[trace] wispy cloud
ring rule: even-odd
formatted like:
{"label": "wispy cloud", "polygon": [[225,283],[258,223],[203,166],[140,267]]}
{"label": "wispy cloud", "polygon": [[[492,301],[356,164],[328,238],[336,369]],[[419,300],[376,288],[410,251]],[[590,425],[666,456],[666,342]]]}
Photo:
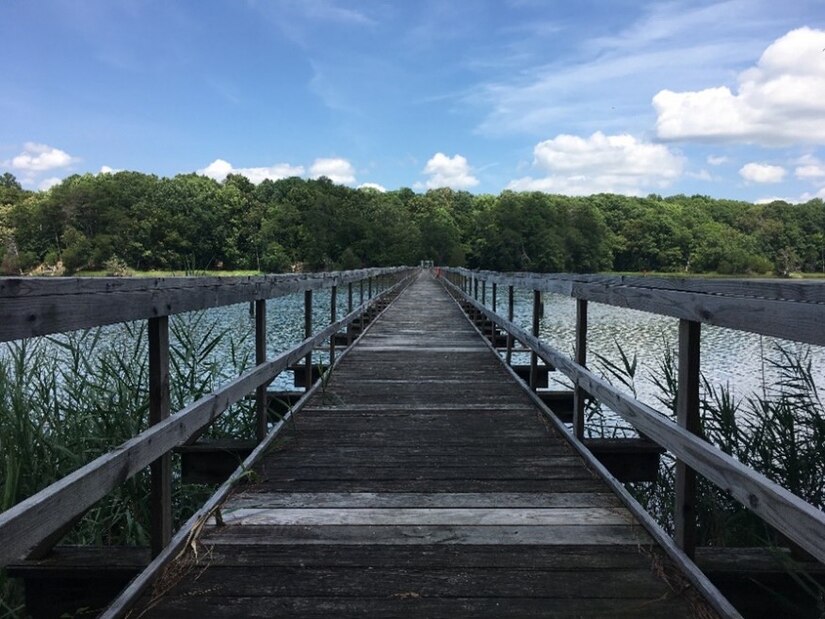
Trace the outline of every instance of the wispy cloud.
{"label": "wispy cloud", "polygon": [[[744,0],[735,0],[697,9],[679,2],[653,4],[636,20],[614,37],[588,37],[585,32],[573,31],[564,33],[568,40],[583,35],[554,57],[522,67],[519,71],[480,83],[464,101],[489,110],[476,129],[481,135],[504,136],[516,133],[540,135],[558,131],[590,131],[609,128],[637,133],[649,129],[653,115],[649,99],[666,84],[700,85],[711,79],[722,79],[753,56],[761,41],[755,31],[755,22],[747,17]],[[721,37],[723,27],[728,31]]]}

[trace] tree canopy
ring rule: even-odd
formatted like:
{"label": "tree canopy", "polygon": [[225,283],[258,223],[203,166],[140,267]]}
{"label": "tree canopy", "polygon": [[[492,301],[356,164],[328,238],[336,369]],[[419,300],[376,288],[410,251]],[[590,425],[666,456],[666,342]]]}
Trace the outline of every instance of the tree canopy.
{"label": "tree canopy", "polygon": [[166,179],[133,171],[109,174],[71,176],[47,192],[26,192],[9,172],[0,176],[0,258],[4,274],[17,274],[60,262],[68,274],[83,269],[99,269],[112,259],[136,269],[252,269],[269,272],[412,264],[426,258],[440,264],[508,271],[580,272],[617,271],[712,272],[731,274],[825,270],[825,207],[819,198],[800,205],[777,201],[765,205],[715,199],[706,196],[634,197],[607,194],[579,197],[505,191],[498,196],[440,189],[417,193],[407,188],[386,192],[335,185],[328,179],[291,178],[254,184],[241,175],[229,175],[222,183],[193,173]]}

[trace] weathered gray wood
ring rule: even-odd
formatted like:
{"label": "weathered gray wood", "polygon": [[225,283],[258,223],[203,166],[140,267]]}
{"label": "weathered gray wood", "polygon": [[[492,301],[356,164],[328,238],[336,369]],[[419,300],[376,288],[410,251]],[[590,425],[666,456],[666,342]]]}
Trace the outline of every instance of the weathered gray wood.
{"label": "weathered gray wood", "polygon": [[299,596],[316,596],[319,589],[343,593],[348,597],[372,597],[385,598],[401,591],[419,591],[430,597],[470,597],[483,592],[491,598],[534,597],[539,590],[544,598],[612,599],[617,600],[659,597],[666,591],[665,584],[650,578],[643,569],[606,570],[598,588],[582,578],[581,570],[503,570],[492,568],[456,568],[440,572],[427,569],[410,569],[387,567],[377,571],[367,567],[349,567],[344,569],[332,567],[302,568],[285,568],[274,570],[271,578],[250,580],[246,568],[219,567],[206,571],[199,579],[194,579],[176,590],[176,596],[203,597],[226,597],[258,595],[273,598]]}
{"label": "weathered gray wood", "polygon": [[[570,447],[529,402],[489,348],[462,319],[457,306],[425,275],[414,290],[409,290],[375,322],[299,417],[285,430],[255,469],[258,481],[222,506],[223,525],[203,529],[194,568],[147,612],[153,617],[195,610],[248,615],[282,609],[308,614],[410,616],[410,608],[351,606],[366,594],[385,600],[397,593],[433,599],[427,610],[412,615],[440,616],[453,612],[455,595],[473,594],[480,601],[465,608],[465,614],[502,616],[502,609],[524,610],[530,598],[541,599],[542,614],[555,607],[549,600],[576,597],[566,610],[580,614],[591,609],[588,595],[609,598],[605,613],[655,616],[664,606],[676,616],[687,616],[690,604],[683,596],[671,605],[667,586],[651,569],[651,537],[606,499],[603,483],[572,457]],[[297,593],[313,596],[298,607],[278,605]],[[245,510],[250,523],[232,523],[233,515]],[[264,606],[245,596],[247,592],[267,601]],[[541,564],[556,572],[556,577],[541,572]],[[171,568],[175,574],[193,557]],[[227,596],[238,602],[230,609]]]}
{"label": "weathered gray wood", "polygon": [[[825,331],[821,327],[825,314],[825,294],[823,284],[811,283],[798,288],[795,294],[786,293],[788,284],[775,284],[774,297],[763,297],[771,288],[767,282],[760,285],[759,296],[739,296],[735,294],[723,294],[725,287],[703,281],[685,290],[651,286],[642,286],[631,279],[630,285],[619,278],[577,277],[546,274],[474,274],[479,278],[529,289],[558,293],[595,302],[649,312],[729,328],[825,346]],[[740,292],[739,286],[728,284],[728,289]]]}
{"label": "weathered gray wood", "polygon": [[[255,303],[255,345],[256,365],[260,365],[266,362],[266,322],[267,318],[266,311],[266,300],[257,300]],[[267,385],[263,384],[258,387],[256,391],[256,435],[259,441],[262,441],[266,436],[268,428],[268,402]]]}
{"label": "weathered gray wood", "polygon": [[362,508],[276,508],[248,507],[238,508],[222,510],[222,524],[242,526],[246,525],[307,526],[369,525],[373,526],[390,525],[402,526],[407,525],[430,526],[434,525],[471,526],[521,525],[532,526],[563,525],[568,526],[597,525],[628,525],[634,522],[626,508],[601,508],[597,507],[573,508],[415,508],[366,507]]}
{"label": "weathered gray wood", "polygon": [[209,540],[214,543],[244,545],[251,543],[278,545],[359,545],[392,544],[406,546],[437,544],[464,545],[486,545],[493,544],[523,546],[542,545],[546,546],[580,544],[585,541],[588,546],[649,545],[652,540],[639,525],[492,525],[488,526],[434,525],[390,525],[282,526],[246,525],[248,526],[216,527],[209,532]]}
{"label": "weathered gray wood", "polygon": [[[337,286],[332,286],[330,293],[330,323],[333,323],[337,321],[337,293],[338,291]],[[329,341],[329,359],[331,364],[334,363],[335,357],[335,338],[331,337]]]}
{"label": "weathered gray wood", "polygon": [[[313,293],[311,289],[304,292],[304,336],[306,340],[312,336],[313,324]],[[312,349],[307,354],[304,361],[304,382],[303,386],[307,389],[313,384],[313,378]]]}
{"label": "weathered gray wood", "polygon": [[[508,284],[508,299],[507,320],[511,323],[514,319],[514,286]],[[514,340],[509,331],[507,335],[506,362],[509,366],[512,362],[512,356]]]}
{"label": "weathered gray wood", "polygon": [[566,508],[615,507],[620,504],[612,493],[432,493],[343,493],[339,492],[319,493],[292,493],[244,492],[233,496],[232,505],[238,507],[283,508],[311,506],[318,508],[357,508],[361,507],[384,508],[491,508],[505,505],[514,508]]}
{"label": "weathered gray wood", "polygon": [[410,271],[404,268],[391,268],[308,275],[267,276],[243,278],[178,278],[160,279],[138,278],[0,278],[0,342],[115,323],[143,319],[271,298],[308,290],[326,288],[348,282],[362,280],[371,273],[386,272],[399,278]]}
{"label": "weathered gray wood", "polygon": [[[701,323],[682,319],[679,324],[677,419],[679,426],[696,435],[701,435],[700,416],[700,349]],[[675,473],[674,537],[676,542],[689,557],[693,558],[696,544],[696,514],[697,490],[696,473],[677,458]]]}
{"label": "weathered gray wood", "polygon": [[210,394],[154,425],[107,454],[103,455],[13,507],[0,514],[0,566],[19,558],[29,549],[58,529],[67,521],[81,513],[123,481],[131,477],[162,455],[189,439],[230,406],[261,386],[269,383],[280,372],[310,352],[321,342],[359,317],[359,309],[290,350],[261,365],[254,367]]}
{"label": "weathered gray wood", "polygon": [[[534,337],[538,337],[539,333],[541,310],[541,293],[537,290],[533,290],[532,319],[532,333]],[[538,389],[538,357],[535,351],[531,351],[530,360],[530,364],[529,385],[534,391]]]}
{"label": "weathered gray wood", "polygon": [[[149,425],[157,425],[170,417],[169,334],[169,320],[166,315],[148,320],[149,388]],[[150,465],[151,477],[150,500],[150,535],[152,556],[157,556],[168,543],[172,533],[172,507],[171,492],[172,474],[170,453],[164,453]]]}
{"label": "weathered gray wood", "polygon": [[462,268],[448,268],[448,272],[467,273],[479,278],[500,283],[509,283],[528,290],[532,286],[523,282],[529,282],[538,277],[563,284],[582,283],[593,283],[632,287],[682,291],[701,292],[719,295],[784,300],[814,303],[825,303],[825,288],[822,280],[793,280],[770,278],[741,278],[735,279],[692,277],[663,277],[554,273],[475,271]]}
{"label": "weathered gray wood", "polygon": [[727,492],[821,561],[825,561],[825,514],[759,473],[748,467],[669,420],[656,410],[619,391],[608,382],[520,328],[468,299],[480,310],[523,343],[535,350],[546,363],[551,364],[586,391],[632,424],[638,430],[672,453],[696,471]]}
{"label": "weathered gray wood", "polygon": [[[286,424],[321,386],[321,382],[317,382],[307,390],[306,398],[301,399],[272,429],[265,440],[260,443],[250,455],[218,489],[206,503],[182,526],[162,552],[148,565],[144,571],[127,586],[102,615],[100,619],[113,619],[124,617],[140,596],[151,586],[162,570],[166,566],[189,544],[193,542],[201,528],[225,499],[235,485],[246,476],[249,470],[275,443]],[[291,351],[292,357],[282,354],[278,358],[285,367],[294,362],[293,358],[300,358],[304,354],[306,346],[314,346],[316,342],[328,337],[356,319],[367,307],[361,307],[321,332],[311,340]],[[385,292],[383,296],[390,296],[408,285],[413,275],[409,274]],[[336,365],[340,363],[352,349],[348,347],[338,359]],[[3,530],[0,514],[0,534]],[[273,359],[269,366],[277,361]]]}
{"label": "weathered gray wood", "polygon": [[256,596],[242,597],[194,598],[190,596],[172,598],[163,610],[169,616],[184,619],[199,619],[211,615],[236,619],[269,618],[276,616],[301,617],[417,617],[486,618],[497,619],[508,617],[524,619],[554,617],[582,617],[608,619],[623,617],[628,618],[665,619],[690,618],[696,616],[686,612],[684,602],[676,597],[665,596],[654,602],[647,598],[628,599],[619,607],[614,599],[584,599],[503,597],[429,597],[416,591],[400,590],[390,597],[293,597],[263,598]]}
{"label": "weathered gray wood", "polygon": [[[587,300],[583,299],[576,299],[575,352],[575,362],[584,368],[587,364],[587,329],[588,325],[587,312]],[[574,390],[573,421],[573,429],[574,435],[578,440],[583,440],[584,436],[585,416],[586,394],[581,387],[576,386]]]}

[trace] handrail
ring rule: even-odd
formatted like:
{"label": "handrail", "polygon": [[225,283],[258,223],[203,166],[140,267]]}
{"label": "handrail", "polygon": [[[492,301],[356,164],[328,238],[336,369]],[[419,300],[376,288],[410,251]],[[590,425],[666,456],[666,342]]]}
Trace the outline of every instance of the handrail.
{"label": "handrail", "polygon": [[[378,300],[406,284],[414,271],[410,269],[380,269],[354,272],[361,274],[392,274],[398,279],[395,285],[368,300],[339,320],[287,351],[250,369],[210,394],[190,404],[171,416],[161,420],[126,442],[0,514],[0,567],[20,558],[26,551],[48,539],[118,485],[188,440],[233,404],[258,388],[269,383],[282,371],[312,352],[316,346],[355,321]],[[322,285],[328,282],[353,281],[348,273],[328,278],[304,279],[309,286]]]}
{"label": "handrail", "polygon": [[[540,358],[566,375],[576,386],[608,406],[642,433],[672,453],[677,458],[735,498],[820,561],[825,562],[825,513],[691,432],[669,420],[656,410],[621,392],[608,382],[565,355],[478,302],[447,277],[445,281],[473,307],[537,354]],[[519,279],[508,276],[490,277],[486,280],[510,285]],[[466,277],[476,273],[462,269],[445,269],[446,273]],[[526,279],[528,286],[539,284],[542,278],[532,276]],[[819,306],[820,320],[825,316],[825,307]],[[553,276],[545,276],[545,282],[557,282]]]}
{"label": "handrail", "polygon": [[285,274],[243,277],[107,278],[0,278],[0,342],[135,320],[146,319],[240,303],[270,299],[298,292],[335,287],[361,280],[401,273],[409,267],[392,267],[309,274]]}
{"label": "handrail", "polygon": [[462,268],[446,268],[444,272],[453,273],[470,280],[554,293],[609,305],[628,308],[729,328],[819,345],[825,345],[825,288],[820,283],[761,280],[703,280],[562,274],[524,273],[498,273],[487,271],[474,271]]}

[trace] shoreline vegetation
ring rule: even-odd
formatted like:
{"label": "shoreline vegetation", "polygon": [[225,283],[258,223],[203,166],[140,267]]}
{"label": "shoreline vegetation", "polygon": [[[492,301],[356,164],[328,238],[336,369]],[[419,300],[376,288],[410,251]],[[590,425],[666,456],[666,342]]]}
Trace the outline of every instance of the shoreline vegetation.
{"label": "shoreline vegetation", "polygon": [[431,259],[435,264],[504,271],[591,273],[600,272],[687,275],[753,276],[825,273],[825,204],[819,197],[798,205],[780,201],[758,204],[693,195],[635,197],[611,194],[574,197],[533,192],[504,191],[498,195],[471,193],[444,188],[418,193],[408,188],[384,192],[369,188],[354,189],[323,178],[308,180],[296,177],[254,184],[242,175],[229,175],[222,183],[193,173],[167,178],[126,171],[70,176],[46,192],[25,191],[11,173],[0,174],[0,272],[5,275],[99,273],[114,275],[148,272],[194,273],[315,271],[412,264]]}

